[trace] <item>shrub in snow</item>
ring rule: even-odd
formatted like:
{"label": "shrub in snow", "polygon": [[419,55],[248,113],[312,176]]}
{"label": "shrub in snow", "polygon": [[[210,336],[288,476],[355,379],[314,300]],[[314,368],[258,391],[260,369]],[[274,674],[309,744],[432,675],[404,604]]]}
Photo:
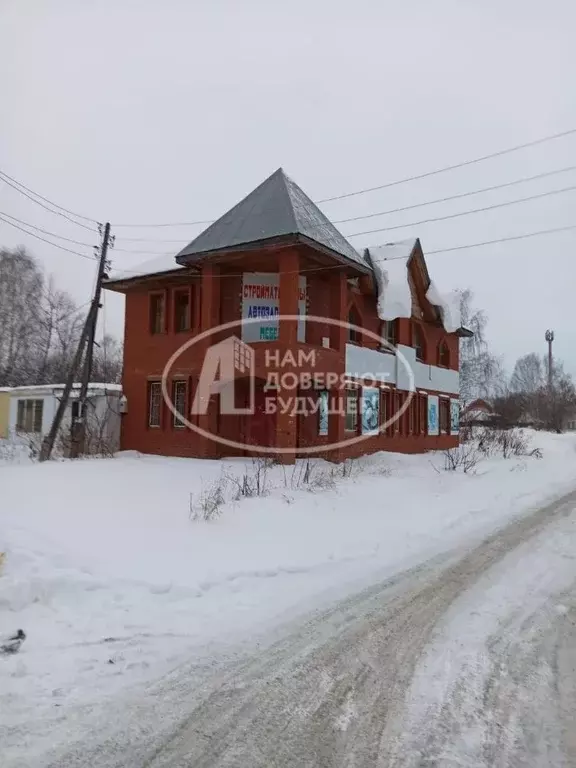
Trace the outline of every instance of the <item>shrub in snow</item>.
{"label": "shrub in snow", "polygon": [[222,512],[222,508],[226,502],[226,494],[228,486],[228,479],[225,475],[221,475],[218,479],[214,481],[207,487],[203,489],[196,498],[190,493],[190,509],[189,516],[191,520],[196,521],[202,520],[206,521],[210,521],[219,517]]}
{"label": "shrub in snow", "polygon": [[296,462],[292,468],[290,475],[287,475],[285,466],[283,467],[284,473],[284,484],[286,488],[290,488],[294,490],[305,489],[310,491],[323,490],[328,490],[334,488],[336,483],[336,477],[339,469],[331,466],[327,466],[322,462],[308,458],[303,461]]}
{"label": "shrub in snow", "polygon": [[530,442],[529,438],[525,434],[521,429],[512,429],[508,430],[500,430],[498,438],[503,457],[508,458],[512,456],[522,456],[527,455]]}
{"label": "shrub in snow", "polygon": [[329,469],[320,470],[313,473],[307,488],[312,492],[319,490],[333,490],[336,486],[336,478],[337,470],[334,468],[327,468]]}
{"label": "shrub in snow", "polygon": [[455,471],[460,468],[466,473],[472,472],[482,457],[482,455],[478,448],[476,442],[472,441],[444,451],[444,467],[446,471]]}
{"label": "shrub in snow", "polygon": [[265,496],[269,493],[268,471],[274,462],[267,458],[253,458],[251,468],[246,468],[242,475],[238,476],[230,472],[222,471],[220,477],[211,483],[196,496],[190,493],[189,516],[192,521],[210,521],[220,516],[226,503],[233,501],[239,501],[243,498],[249,498]]}
{"label": "shrub in snow", "polygon": [[247,498],[265,496],[268,492],[268,470],[273,463],[270,459],[261,457],[252,458],[252,471],[246,470],[240,478],[233,475],[228,475],[228,480],[236,488],[235,500],[239,500],[243,497]]}
{"label": "shrub in snow", "polygon": [[467,436],[462,441],[462,434],[460,438],[460,442],[473,442],[478,445],[478,450],[485,456],[493,456],[501,453],[504,459],[514,456],[524,456],[529,455],[537,458],[541,457],[541,452],[538,448],[530,452],[530,439],[522,429],[515,428],[509,429],[498,429],[487,427],[471,429]]}

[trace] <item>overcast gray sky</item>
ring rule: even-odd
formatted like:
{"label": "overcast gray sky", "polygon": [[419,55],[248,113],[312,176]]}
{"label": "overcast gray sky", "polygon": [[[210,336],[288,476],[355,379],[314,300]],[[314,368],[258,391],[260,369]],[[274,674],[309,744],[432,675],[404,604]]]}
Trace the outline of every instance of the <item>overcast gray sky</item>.
{"label": "overcast gray sky", "polygon": [[[314,200],[389,182],[576,127],[576,3],[572,0],[403,0],[293,0],[289,2],[213,0],[98,0],[0,0],[0,66],[4,74],[0,103],[0,168],[41,194],[77,212],[116,224],[190,221],[218,217],[281,165]],[[489,316],[489,341],[510,367],[516,357],[533,350],[545,352],[544,330],[556,329],[556,351],[576,375],[576,231],[428,257],[429,270],[441,288],[470,287]],[[540,146],[444,174],[321,206],[332,220],[371,213],[470,190],[576,164],[576,134]],[[576,224],[576,191],[474,215],[349,238],[355,246],[374,245],[418,235],[425,251]],[[398,225],[576,185],[576,170],[526,184],[407,212],[339,225],[344,235]],[[89,300],[96,266],[0,223],[0,245],[24,244],[80,303]],[[115,229],[114,269],[128,269],[157,253],[179,250],[178,243],[134,243],[124,237],[189,241],[202,227]],[[91,233],[47,212],[0,182],[0,210],[57,234],[88,243],[98,241]],[[124,313],[121,296],[106,296],[106,329],[121,336]],[[87,254],[89,248],[62,243]]]}

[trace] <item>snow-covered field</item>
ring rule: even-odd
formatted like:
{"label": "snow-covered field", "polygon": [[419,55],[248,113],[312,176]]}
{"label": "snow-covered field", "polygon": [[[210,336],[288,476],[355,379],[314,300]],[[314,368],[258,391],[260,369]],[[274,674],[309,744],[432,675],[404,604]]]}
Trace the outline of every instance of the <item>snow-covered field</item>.
{"label": "snow-covered field", "polygon": [[209,462],[122,454],[116,459],[54,462],[41,465],[14,461],[0,465],[0,552],[6,552],[0,583],[0,635],[22,627],[28,636],[19,654],[0,659],[0,721],[5,728],[31,727],[56,712],[72,712],[75,706],[117,694],[123,688],[164,675],[191,656],[209,656],[226,647],[254,642],[263,632],[291,618],[442,551],[476,541],[480,536],[576,486],[576,435],[533,434],[532,443],[543,451],[543,458],[489,458],[478,465],[475,475],[444,471],[443,455],[404,456],[384,453],[363,460],[351,477],[337,478],[336,487],[311,490],[296,486],[291,469],[269,468],[267,496],[227,502],[219,518],[210,522],[190,521],[190,501],[224,472],[241,476],[250,461]]}

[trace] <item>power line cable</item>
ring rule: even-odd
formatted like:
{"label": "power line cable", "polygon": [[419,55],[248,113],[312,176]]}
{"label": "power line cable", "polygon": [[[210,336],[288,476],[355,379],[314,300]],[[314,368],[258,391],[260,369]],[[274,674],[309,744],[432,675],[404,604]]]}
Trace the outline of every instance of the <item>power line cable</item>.
{"label": "power line cable", "polygon": [[35,225],[25,221],[19,219],[5,212],[0,211],[0,215],[7,217],[21,224],[31,228],[42,233],[74,244],[84,246],[90,248],[94,245],[80,241],[77,241],[49,231],[43,229]]}
{"label": "power line cable", "polygon": [[[576,166],[569,166],[562,168],[556,169],[531,176],[521,178],[499,184],[468,191],[461,193],[386,210],[339,220],[334,220],[332,224],[341,224],[388,215],[431,205],[460,199],[470,196],[506,188],[525,183],[576,170]],[[120,241],[166,244],[170,243],[179,244],[185,244],[189,242],[189,238],[185,239],[156,239],[125,237],[121,237]],[[116,250],[135,252],[141,251],[120,248]],[[155,255],[155,251],[146,253]]]}
{"label": "power line cable", "polygon": [[158,239],[150,238],[145,238],[125,237],[121,236],[123,237],[117,238],[120,242],[135,242],[154,243],[158,243],[160,244],[165,243],[182,244],[186,244],[190,242],[190,237],[183,239],[166,239],[156,238]]}
{"label": "power line cable", "polygon": [[99,224],[97,220],[76,213],[58,204],[39,194],[5,172],[0,170],[0,176],[5,177],[28,192],[53,206],[73,216],[95,224]]}
{"label": "power line cable", "polygon": [[0,220],[7,224],[52,246],[72,254],[94,261],[94,258],[90,256],[67,248],[38,235],[6,219],[0,214]]}
{"label": "power line cable", "polygon": [[83,228],[89,231],[97,231],[93,228],[73,219],[65,213],[62,212],[49,207],[33,197],[23,190],[18,187],[10,181],[9,181],[0,174],[0,180],[2,181],[32,201],[51,213],[60,216],[74,224]]}
{"label": "power line cable", "polygon": [[339,224],[352,222],[381,216],[388,215],[434,204],[446,202],[508,187],[537,180],[562,173],[568,172],[576,170],[576,165],[541,173],[533,176],[525,177],[503,183],[461,193],[431,200],[421,202],[383,211],[333,221],[332,224]]}
{"label": "power line cable", "polygon": [[434,217],[418,221],[383,228],[379,228],[350,234],[346,235],[347,238],[387,231],[412,227],[428,223],[443,221],[463,216],[474,214],[543,198],[576,190],[576,185],[568,187],[545,192],[519,199],[507,201],[500,203],[446,215],[438,217]]}
{"label": "power line cable", "polygon": [[402,184],[426,178],[446,172],[488,160],[554,140],[576,133],[576,127],[562,132],[547,136],[472,159],[423,173],[389,182],[384,184],[318,200],[317,203],[324,203],[360,195],[388,188]]}
{"label": "power line cable", "polygon": [[[567,231],[576,230],[576,224],[561,227],[542,230],[480,242],[427,251],[425,257],[432,255],[502,243],[512,241]],[[312,272],[320,272],[346,268],[344,263],[335,265],[306,268],[299,270],[288,271],[282,274],[300,274]],[[134,278],[153,278],[163,273],[160,272],[147,274],[143,274],[138,270],[115,270],[115,274],[123,274],[130,275]],[[243,277],[244,273],[231,273],[215,276],[215,279],[222,279]],[[381,262],[395,260],[403,258],[398,256],[385,259],[379,259],[375,261]],[[112,277],[108,282],[117,282],[123,279],[132,279],[131,277],[121,278]],[[174,262],[174,266],[164,270],[166,272],[178,269],[178,265]],[[393,242],[388,245],[394,245]]]}
{"label": "power line cable", "polygon": [[[318,204],[326,203],[392,187],[429,177],[460,168],[468,166],[548,142],[576,133],[576,127],[562,132],[543,137],[492,153],[423,173],[407,177],[383,184],[335,196],[324,198],[314,201]],[[191,226],[203,224],[211,224],[215,220],[198,220],[190,222],[159,223],[149,224],[115,224],[114,227],[130,227],[134,228],[145,227],[162,227]],[[340,220],[333,223],[343,223],[349,220]],[[476,194],[476,191],[469,194]],[[522,183],[518,181],[513,183]],[[487,191],[493,188],[488,188]]]}
{"label": "power line cable", "polygon": [[[318,200],[319,204],[347,198],[395,186],[471,165],[554,140],[576,133],[576,128],[547,136],[466,161],[390,182],[384,184]],[[71,218],[73,216],[97,224],[97,220],[76,213],[56,203],[41,195],[2,171],[0,171],[0,179],[13,188],[50,212],[62,216],[72,222],[94,232],[94,227],[89,227]],[[151,224],[128,224],[122,223],[113,225],[117,227],[161,227],[190,226],[213,223],[213,220],[198,220],[191,222],[157,223]],[[357,220],[362,217],[355,217],[352,219],[340,220],[333,223],[344,223],[350,220]],[[52,206],[52,208],[43,205],[36,197]],[[381,214],[371,214],[365,217],[383,215],[386,211]]]}
{"label": "power line cable", "polygon": [[[504,188],[532,181],[567,172],[576,170],[576,166],[569,166],[564,168],[546,172],[532,176],[524,177],[508,182],[458,194],[379,212],[340,220],[334,220],[334,224],[346,223],[405,211],[429,205],[463,198],[473,195]],[[426,223],[445,220],[473,213],[489,210],[493,208],[502,207],[572,190],[574,186],[558,190],[554,190],[528,197],[471,210],[441,217],[435,217],[415,222],[351,234],[345,237],[350,237],[390,230],[399,229]],[[186,244],[189,240],[148,240],[144,238],[120,238],[124,240],[131,241]],[[165,253],[118,248],[121,251],[139,253],[143,255],[163,255]]]}
{"label": "power line cable", "polygon": [[[427,251],[425,257],[432,255],[486,246],[496,244],[524,239],[532,237],[540,236],[567,231],[576,230],[576,224],[561,227],[548,229],[490,240],[446,248]],[[375,260],[379,263],[400,259],[405,257],[399,256]]]}
{"label": "power line cable", "polygon": [[117,247],[115,245],[114,250],[116,251],[144,255],[157,256],[170,255],[173,251],[143,251],[137,248],[136,249],[132,249]]}
{"label": "power line cable", "polygon": [[116,228],[120,227],[127,228],[144,228],[167,227],[190,226],[206,224],[211,224],[216,220],[212,219],[210,220],[200,220],[189,222],[153,223],[138,224],[134,223],[133,224],[121,223],[120,224],[114,223],[112,227]]}
{"label": "power line cable", "polygon": [[426,256],[435,254],[451,252],[507,242],[533,237],[573,230],[576,230],[576,224],[562,227],[554,228],[532,232],[519,235],[504,237],[493,240],[485,241],[447,248],[428,251]]}

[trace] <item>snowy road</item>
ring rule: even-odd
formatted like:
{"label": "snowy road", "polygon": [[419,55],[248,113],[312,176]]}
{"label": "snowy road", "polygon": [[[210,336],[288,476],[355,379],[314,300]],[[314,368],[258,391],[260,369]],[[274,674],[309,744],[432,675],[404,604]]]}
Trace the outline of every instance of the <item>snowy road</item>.
{"label": "snowy road", "polygon": [[[92,747],[85,743],[49,763],[54,768],[86,766],[232,768],[419,766],[546,766],[576,765],[576,741],[573,725],[576,708],[576,596],[572,590],[576,576],[576,492],[507,526],[469,551],[455,551],[362,592],[306,619],[281,639],[252,654],[181,670],[178,676],[151,689],[146,702],[133,702],[132,726],[111,731],[109,724],[91,736]],[[121,710],[109,709],[108,718],[121,718]]]}

